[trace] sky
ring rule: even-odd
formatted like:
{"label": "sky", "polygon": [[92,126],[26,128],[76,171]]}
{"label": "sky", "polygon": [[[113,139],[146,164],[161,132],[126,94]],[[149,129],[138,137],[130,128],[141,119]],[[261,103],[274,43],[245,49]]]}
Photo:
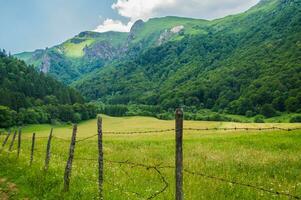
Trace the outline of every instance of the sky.
{"label": "sky", "polygon": [[172,16],[178,16],[205,19],[214,19],[242,12],[259,2],[259,0],[0,0],[0,47],[5,49],[13,54],[26,51],[32,51],[36,49],[42,49],[59,44],[83,31],[92,31],[103,32],[112,30],[117,31],[128,32],[135,21],[139,19],[146,21],[151,18],[155,17]]}

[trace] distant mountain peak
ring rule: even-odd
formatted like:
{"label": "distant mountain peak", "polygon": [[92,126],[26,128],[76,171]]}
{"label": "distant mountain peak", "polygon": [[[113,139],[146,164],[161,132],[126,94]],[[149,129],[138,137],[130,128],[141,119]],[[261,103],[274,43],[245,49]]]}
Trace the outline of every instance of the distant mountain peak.
{"label": "distant mountain peak", "polygon": [[140,19],[141,20],[137,20],[133,25],[130,31],[131,33],[135,32],[143,27],[143,26],[145,22],[144,21]]}

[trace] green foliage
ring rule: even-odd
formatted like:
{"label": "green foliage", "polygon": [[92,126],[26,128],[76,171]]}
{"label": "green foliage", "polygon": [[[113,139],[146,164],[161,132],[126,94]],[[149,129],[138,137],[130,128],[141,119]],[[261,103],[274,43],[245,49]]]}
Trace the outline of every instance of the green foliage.
{"label": "green foliage", "polygon": [[66,122],[76,122],[93,118],[96,116],[96,109],[94,106],[84,104],[84,99],[78,92],[71,88],[65,86],[51,77],[41,73],[36,72],[34,68],[26,66],[25,63],[14,58],[6,55],[5,51],[0,51],[0,121],[0,127],[5,128],[16,125],[29,124],[49,123],[55,120]]}
{"label": "green foliage", "polygon": [[0,106],[0,127],[3,128],[7,128],[13,125],[15,122],[14,118],[15,112],[14,112],[7,107],[4,106]]}
{"label": "green foliage", "polygon": [[254,122],[257,123],[264,123],[265,121],[264,122],[265,117],[262,115],[256,115],[254,118]]}
{"label": "green foliage", "polygon": [[[109,105],[129,105],[133,104],[159,106],[166,112],[180,106],[221,111],[231,114],[254,116],[261,113],[267,117],[272,117],[280,113],[301,111],[301,44],[300,40],[301,26],[300,1],[292,0],[266,0],[244,13],[210,21],[173,17],[169,17],[152,19],[147,22],[138,21],[133,27],[130,33],[118,33],[114,32],[102,33],[84,32],[60,45],[49,49],[16,55],[39,68],[49,61],[49,73],[61,80],[76,87],[87,99],[101,101]],[[121,108],[110,108],[106,113],[123,115],[128,112],[150,115],[150,112],[128,111]],[[14,94],[14,101],[29,105],[31,100],[21,101],[23,96]],[[180,32],[172,34],[171,29],[177,26],[185,26]]]}
{"label": "green foliage", "polygon": [[[270,117],[276,116],[278,112],[295,112],[301,109],[300,99],[301,87],[301,69],[300,35],[301,29],[300,23],[301,17],[299,3],[291,0],[289,4],[279,0],[273,0],[262,3],[245,13],[209,22],[203,21],[199,28],[203,30],[208,34],[185,34],[182,40],[165,43],[160,46],[145,49],[134,58],[121,60],[98,70],[73,84],[85,96],[91,100],[99,99],[107,104],[131,104],[160,105],[164,110],[173,109],[180,106],[195,106],[200,109],[205,108],[215,111],[223,110],[228,113],[244,115],[248,112],[249,116],[260,114]],[[156,19],[151,22],[160,24],[160,20]],[[144,24],[141,28],[141,32],[148,25]]]}
{"label": "green foliage", "polygon": [[294,116],[290,119],[290,123],[301,123],[301,115],[298,115]]}
{"label": "green foliage", "polygon": [[34,68],[26,66],[24,62],[18,60],[12,57],[2,56],[0,59],[0,104],[11,108],[18,111],[21,108],[28,108],[33,106],[37,106],[43,102],[47,104],[48,103],[54,103],[48,101],[54,101],[59,104],[73,104],[78,102],[83,103],[84,101],[81,95],[73,89],[65,86],[51,77],[46,75],[42,73],[37,72]]}
{"label": "green foliage", "polygon": [[106,106],[102,109],[99,111],[102,113],[113,116],[126,116],[126,114],[128,111],[128,110],[127,106],[123,105],[108,105]]}
{"label": "green foliage", "polygon": [[271,104],[264,104],[261,108],[261,114],[268,118],[273,117],[277,115],[276,111]]}
{"label": "green foliage", "polygon": [[288,98],[285,102],[286,110],[290,112],[294,112],[298,110],[296,109],[300,109],[301,104],[300,104],[301,102],[295,97],[292,97]]}

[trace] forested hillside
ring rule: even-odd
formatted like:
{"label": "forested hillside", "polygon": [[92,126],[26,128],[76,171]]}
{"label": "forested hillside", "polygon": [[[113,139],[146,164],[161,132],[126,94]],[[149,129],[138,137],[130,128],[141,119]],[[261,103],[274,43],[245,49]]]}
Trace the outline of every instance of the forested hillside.
{"label": "forested hillside", "polygon": [[184,36],[180,41],[172,41],[158,47],[149,49],[141,54],[135,59],[108,66],[74,84],[82,93],[90,99],[99,99],[110,104],[125,104],[132,103],[152,105],[161,105],[164,109],[173,108],[181,105],[212,109],[216,111],[223,110],[229,113],[239,114],[252,116],[259,113],[269,117],[276,115],[277,111],[300,112],[301,104],[301,24],[300,1],[286,0],[267,0],[260,3],[245,13],[209,22],[201,28],[202,34]]}
{"label": "forested hillside", "polygon": [[80,121],[82,118],[85,119],[95,116],[94,111],[91,107],[92,106],[84,105],[84,98],[76,91],[66,86],[47,75],[36,71],[33,67],[27,66],[24,62],[10,56],[7,56],[4,50],[0,52],[0,127],[7,127],[18,124],[45,123],[55,122],[55,120],[68,121]]}
{"label": "forested hillside", "polygon": [[270,117],[277,115],[282,112],[301,112],[301,106],[301,13],[301,5],[299,0],[262,0],[259,4],[244,13],[210,21],[175,17],[155,18],[146,22],[138,21],[134,24],[130,33],[120,33],[112,32],[102,33],[84,32],[62,44],[54,48],[16,55],[20,58],[33,65],[40,70],[51,74],[78,89],[87,99],[113,105],[121,104],[125,105],[134,104],[150,105],[164,110],[173,109],[180,106],[196,109],[210,109],[214,111],[251,116],[261,114]]}

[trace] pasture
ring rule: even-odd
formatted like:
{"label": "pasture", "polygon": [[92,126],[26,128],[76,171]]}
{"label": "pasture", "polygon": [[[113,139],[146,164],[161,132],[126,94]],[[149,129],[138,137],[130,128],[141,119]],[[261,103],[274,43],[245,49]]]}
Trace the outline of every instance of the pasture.
{"label": "pasture", "polygon": [[[301,198],[301,131],[265,130],[258,131],[234,130],[229,131],[219,130],[202,131],[184,130],[184,199],[190,200],[211,199],[242,199],[246,200],[263,199],[267,200],[276,199],[296,199]],[[16,158],[17,142],[12,152],[8,151],[10,140],[0,154],[0,177],[5,178],[15,183],[18,187],[18,192],[10,194],[11,199],[27,198],[32,199],[98,199],[98,162],[97,136],[77,143],[75,149],[75,156],[73,164],[70,191],[66,193],[62,192],[64,170],[68,156],[72,126],[60,126],[54,127],[49,170],[46,174],[43,170],[47,139],[51,125],[34,125],[23,128],[21,153],[19,159]],[[104,151],[104,199],[114,200],[157,199],[167,200],[174,199],[175,188],[174,171],[175,135],[173,131],[169,132],[125,134],[104,133],[103,139]],[[145,117],[130,117],[118,118],[103,116],[103,132],[146,131],[153,131],[174,128],[174,120],[168,121]],[[267,124],[184,121],[184,127],[191,128],[231,128],[235,127],[254,128],[274,127],[290,128],[301,127],[301,124]],[[77,140],[97,134],[96,120],[89,120],[78,125]],[[29,166],[32,132],[36,133],[36,144],[33,165]],[[1,144],[6,136],[2,135],[0,139]]]}

